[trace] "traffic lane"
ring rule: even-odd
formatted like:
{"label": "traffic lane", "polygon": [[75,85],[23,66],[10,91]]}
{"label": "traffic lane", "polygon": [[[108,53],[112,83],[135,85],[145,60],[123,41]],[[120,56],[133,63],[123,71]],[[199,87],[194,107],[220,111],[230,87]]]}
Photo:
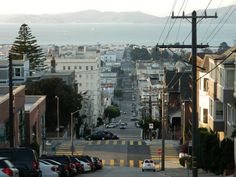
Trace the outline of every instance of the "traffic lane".
{"label": "traffic lane", "polygon": [[153,177],[162,176],[164,175],[158,172],[147,171],[143,172],[142,172],[140,168],[121,167],[106,167],[106,166],[101,170],[99,170],[94,172],[82,174],[78,175],[78,177]]}
{"label": "traffic lane", "polygon": [[150,158],[150,151],[149,146],[145,145],[147,144],[137,145],[138,144],[134,145],[128,145],[127,150],[127,159],[130,160],[134,160],[134,166],[137,167],[140,165],[138,164],[140,160],[141,160],[141,161],[145,159]]}
{"label": "traffic lane", "polygon": [[120,164],[119,163],[121,159],[123,160],[127,159],[127,145],[120,145],[120,143],[115,144],[117,145],[110,144],[110,142],[111,141],[107,141],[109,144],[106,144],[106,140],[105,141],[101,141],[101,144],[95,144],[87,145],[84,147],[83,154],[89,155],[92,156],[98,157],[103,160],[105,160],[105,163],[108,164],[109,164],[110,160],[114,160],[115,165],[116,164]]}
{"label": "traffic lane", "polygon": [[140,139],[141,135],[141,129],[139,128],[130,128],[128,127],[125,129],[114,128],[104,129],[111,132],[116,135],[121,139],[132,138],[136,139]]}

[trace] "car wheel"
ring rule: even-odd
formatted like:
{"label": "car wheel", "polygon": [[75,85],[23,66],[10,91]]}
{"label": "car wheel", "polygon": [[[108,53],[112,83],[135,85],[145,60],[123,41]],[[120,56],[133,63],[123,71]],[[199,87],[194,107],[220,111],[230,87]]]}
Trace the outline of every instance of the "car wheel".
{"label": "car wheel", "polygon": [[103,138],[102,136],[102,140],[105,140],[104,136]]}
{"label": "car wheel", "polygon": [[157,171],[155,170],[154,168],[153,172]]}
{"label": "car wheel", "polygon": [[90,141],[91,139],[89,136],[88,140]]}
{"label": "car wheel", "polygon": [[142,172],[144,172],[144,169],[142,169]]}

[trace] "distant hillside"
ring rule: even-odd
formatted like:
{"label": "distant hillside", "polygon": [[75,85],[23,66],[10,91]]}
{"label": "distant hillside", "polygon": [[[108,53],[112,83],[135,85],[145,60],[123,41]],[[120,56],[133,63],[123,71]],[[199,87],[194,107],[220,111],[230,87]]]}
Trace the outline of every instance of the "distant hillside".
{"label": "distant hillside", "polygon": [[[0,15],[0,23],[163,23],[166,21],[167,17],[158,17],[142,13],[143,12],[103,12],[95,10],[85,10],[87,11],[82,11],[71,13],[55,14],[33,15],[20,14],[18,15]],[[216,23],[221,22],[220,21],[223,16],[225,12],[227,12],[229,7],[225,7],[218,9],[218,19],[213,20],[213,23]],[[231,17],[228,21],[228,23],[236,23],[236,13],[233,13]],[[215,13],[216,9],[209,9],[208,11],[207,9],[207,14],[212,15]],[[201,15],[203,11],[203,10],[198,10],[196,14]],[[205,23],[209,22],[209,20],[203,20],[204,24]]]}

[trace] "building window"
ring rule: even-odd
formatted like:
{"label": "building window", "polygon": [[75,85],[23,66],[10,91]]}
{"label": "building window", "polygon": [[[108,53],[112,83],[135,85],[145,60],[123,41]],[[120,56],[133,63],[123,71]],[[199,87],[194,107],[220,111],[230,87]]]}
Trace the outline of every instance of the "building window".
{"label": "building window", "polygon": [[93,66],[91,66],[91,70],[93,70]]}
{"label": "building window", "polygon": [[235,75],[234,74],[234,70],[226,70],[226,88],[233,88],[234,86],[234,79]]}
{"label": "building window", "polygon": [[63,66],[63,70],[66,70],[66,68],[67,67]]}
{"label": "building window", "polygon": [[82,68],[82,66],[79,66],[80,71]]}
{"label": "building window", "polygon": [[213,116],[213,108],[214,104],[212,100],[210,98],[209,103],[209,113],[211,116],[212,118]]}
{"label": "building window", "polygon": [[74,66],[74,70],[77,70],[77,66]]}
{"label": "building window", "polygon": [[19,77],[21,76],[21,68],[14,68],[14,76]]}
{"label": "building window", "polygon": [[228,104],[227,105],[227,113],[228,117],[227,115],[228,119],[228,123],[232,125],[235,125],[236,122],[235,118],[236,114],[236,110],[234,109],[232,105]]}
{"label": "building window", "polygon": [[204,91],[208,91],[208,79],[206,78],[204,78],[204,82],[203,89]]}
{"label": "building window", "polygon": [[70,70],[70,66],[68,66],[68,70]]}
{"label": "building window", "polygon": [[203,123],[208,123],[208,109],[203,109]]}
{"label": "building window", "polygon": [[86,70],[88,70],[88,68],[90,67],[86,66]]}
{"label": "building window", "polygon": [[80,88],[82,85],[82,83],[79,83]]}
{"label": "building window", "polygon": [[82,78],[82,75],[80,73],[79,78]]}

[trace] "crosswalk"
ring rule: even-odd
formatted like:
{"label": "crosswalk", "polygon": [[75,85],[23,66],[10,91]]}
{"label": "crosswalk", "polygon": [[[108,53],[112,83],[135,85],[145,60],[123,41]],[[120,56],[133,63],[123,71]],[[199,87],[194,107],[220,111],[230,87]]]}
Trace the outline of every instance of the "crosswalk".
{"label": "crosswalk", "polygon": [[[140,140],[136,141],[132,140],[107,140],[103,141],[101,140],[97,140],[95,141],[88,141],[78,142],[74,144],[74,149],[73,154],[76,155],[81,155],[83,154],[84,146],[88,146],[105,145],[119,145],[123,146],[127,145],[134,146],[141,146],[146,144],[144,141]],[[65,142],[58,147],[55,153],[57,155],[71,155],[72,153],[71,154],[72,149],[71,142],[67,141],[69,142]]]}
{"label": "crosswalk", "polygon": [[[173,144],[165,144],[165,150],[164,152],[165,156],[165,160],[174,160],[178,159],[178,154],[176,149]],[[161,160],[162,150],[161,146],[159,145],[155,146],[149,146],[150,151],[150,155],[153,160],[157,160],[157,161]]]}

